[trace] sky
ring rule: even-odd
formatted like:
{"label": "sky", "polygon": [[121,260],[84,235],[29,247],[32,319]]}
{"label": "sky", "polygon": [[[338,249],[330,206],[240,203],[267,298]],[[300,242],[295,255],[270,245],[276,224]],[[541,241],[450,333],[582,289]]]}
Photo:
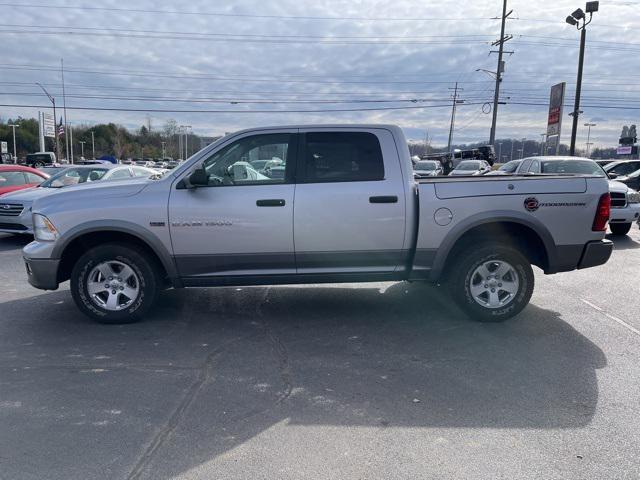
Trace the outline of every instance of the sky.
{"label": "sky", "polygon": [[[477,69],[496,71],[497,58],[490,43],[500,35],[501,0],[380,1],[376,0],[261,0],[168,2],[140,0],[64,1],[22,0],[18,2],[0,2],[0,118],[34,117],[50,103],[36,82],[40,83],[55,97],[57,106],[63,105],[60,60],[64,58],[66,101],[71,124],[113,122],[133,129],[149,122],[157,130],[170,118],[202,135],[213,136],[253,126],[319,123],[390,123],[400,125],[409,139],[422,140],[427,134],[435,146],[446,145],[449,131],[452,89],[457,81],[460,88],[454,143],[484,142],[489,136],[494,85],[491,75]],[[505,32],[514,36],[506,45],[505,68],[497,126],[497,138],[538,139],[546,129],[549,89],[554,83],[567,82],[562,141],[568,144],[578,61],[579,33],[563,20],[584,2],[573,0],[535,1],[509,0],[507,10],[513,10]],[[640,123],[640,42],[636,33],[640,25],[640,5],[634,0],[603,0],[588,30],[578,146],[583,148],[587,139],[586,122],[596,123],[590,137],[596,146],[615,146],[623,125]]]}

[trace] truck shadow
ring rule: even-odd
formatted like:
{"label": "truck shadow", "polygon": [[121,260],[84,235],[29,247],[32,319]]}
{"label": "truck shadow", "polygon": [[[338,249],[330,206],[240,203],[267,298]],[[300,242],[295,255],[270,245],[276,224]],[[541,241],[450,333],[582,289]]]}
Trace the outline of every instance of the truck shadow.
{"label": "truck shadow", "polygon": [[[130,459],[136,475],[152,478],[171,477],[197,467],[284,421],[287,426],[410,427],[555,429],[584,427],[591,422],[598,400],[597,370],[607,365],[604,353],[595,345],[564,321],[559,313],[530,305],[521,315],[504,324],[478,324],[463,316],[437,287],[400,283],[351,288],[343,286],[285,287],[174,291],[166,292],[151,319],[136,325],[104,326],[91,323],[75,311],[68,292],[47,293],[31,299],[6,302],[0,306],[9,315],[2,324],[2,351],[15,353],[12,358],[0,359],[0,365],[30,365],[34,369],[42,362],[63,362],[65,370],[101,368],[111,372],[116,383],[119,368],[167,370],[179,367],[191,378],[189,386],[175,396],[175,410],[158,415],[155,436],[133,444],[122,443],[123,456],[135,451],[143,460]],[[59,384],[56,393],[72,409],[89,376],[74,376],[74,385]],[[138,395],[137,384],[107,384],[104,403],[117,404],[123,398]],[[161,397],[169,394],[160,380],[151,393]],[[58,463],[77,466],[79,459],[72,455]],[[16,338],[31,344],[28,352],[17,345]],[[95,360],[97,354],[109,355],[109,360]],[[105,427],[99,435],[108,437],[111,431]],[[150,443],[154,450],[139,451]],[[102,438],[106,442],[118,442],[117,438]]]}
{"label": "truck shadow", "polygon": [[640,248],[640,243],[639,243],[628,235],[623,236],[613,235],[610,234],[605,237],[610,240],[614,243],[614,250],[622,250],[635,249]]}
{"label": "truck shadow", "polygon": [[0,233],[0,252],[10,251],[15,250],[20,250],[29,243],[33,241],[33,237],[28,235],[16,235]]}

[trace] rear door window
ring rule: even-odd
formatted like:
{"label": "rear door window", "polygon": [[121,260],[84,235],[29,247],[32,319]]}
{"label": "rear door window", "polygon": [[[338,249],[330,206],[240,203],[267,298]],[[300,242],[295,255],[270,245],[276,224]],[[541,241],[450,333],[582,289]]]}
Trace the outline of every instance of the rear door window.
{"label": "rear door window", "polygon": [[303,151],[303,167],[304,177],[302,181],[309,183],[369,181],[384,180],[384,166],[382,150],[377,136],[368,132],[310,132],[305,135]]}
{"label": "rear door window", "polygon": [[22,172],[17,171],[15,172],[8,172],[0,172],[0,188],[5,187],[21,186],[25,184],[25,178]]}

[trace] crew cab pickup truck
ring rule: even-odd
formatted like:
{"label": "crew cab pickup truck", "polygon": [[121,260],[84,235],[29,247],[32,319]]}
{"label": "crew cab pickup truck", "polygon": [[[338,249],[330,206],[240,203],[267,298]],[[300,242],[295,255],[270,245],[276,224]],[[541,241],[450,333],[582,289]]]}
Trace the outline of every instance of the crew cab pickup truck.
{"label": "crew cab pickup truck", "polygon": [[[529,302],[534,286],[533,264],[548,274],[604,264],[612,252],[612,243],[604,239],[611,206],[607,179],[595,176],[436,177],[415,182],[408,147],[400,127],[385,125],[276,127],[247,130],[223,137],[159,179],[103,183],[61,191],[33,202],[34,241],[22,250],[30,284],[41,289],[54,289],[68,279],[75,303],[88,316],[105,323],[131,322],[148,312],[162,288],[338,282],[425,281],[442,283],[469,316],[480,321],[502,321],[520,312]],[[252,160],[278,156],[286,172],[282,178],[255,179],[245,170]]]}

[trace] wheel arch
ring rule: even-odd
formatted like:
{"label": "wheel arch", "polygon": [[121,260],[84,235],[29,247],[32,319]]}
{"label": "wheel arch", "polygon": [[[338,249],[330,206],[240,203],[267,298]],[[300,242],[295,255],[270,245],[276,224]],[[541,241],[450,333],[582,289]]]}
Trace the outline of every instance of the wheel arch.
{"label": "wheel arch", "polygon": [[89,249],[105,243],[118,243],[134,245],[148,253],[164,276],[176,287],[181,286],[179,280],[173,259],[159,238],[138,225],[129,222],[97,221],[77,226],[65,235],[62,241],[57,243],[52,253],[52,257],[61,259],[58,271],[58,281],[61,282],[69,279],[73,265],[77,259]]}
{"label": "wheel arch", "polygon": [[514,216],[513,212],[496,212],[477,215],[454,227],[445,238],[439,248],[431,270],[430,277],[431,281],[438,281],[446,274],[451,262],[455,259],[458,252],[468,246],[487,239],[511,244],[524,254],[532,265],[538,266],[546,273],[554,273],[557,265],[557,257],[555,243],[551,234],[543,224],[534,218]]}

